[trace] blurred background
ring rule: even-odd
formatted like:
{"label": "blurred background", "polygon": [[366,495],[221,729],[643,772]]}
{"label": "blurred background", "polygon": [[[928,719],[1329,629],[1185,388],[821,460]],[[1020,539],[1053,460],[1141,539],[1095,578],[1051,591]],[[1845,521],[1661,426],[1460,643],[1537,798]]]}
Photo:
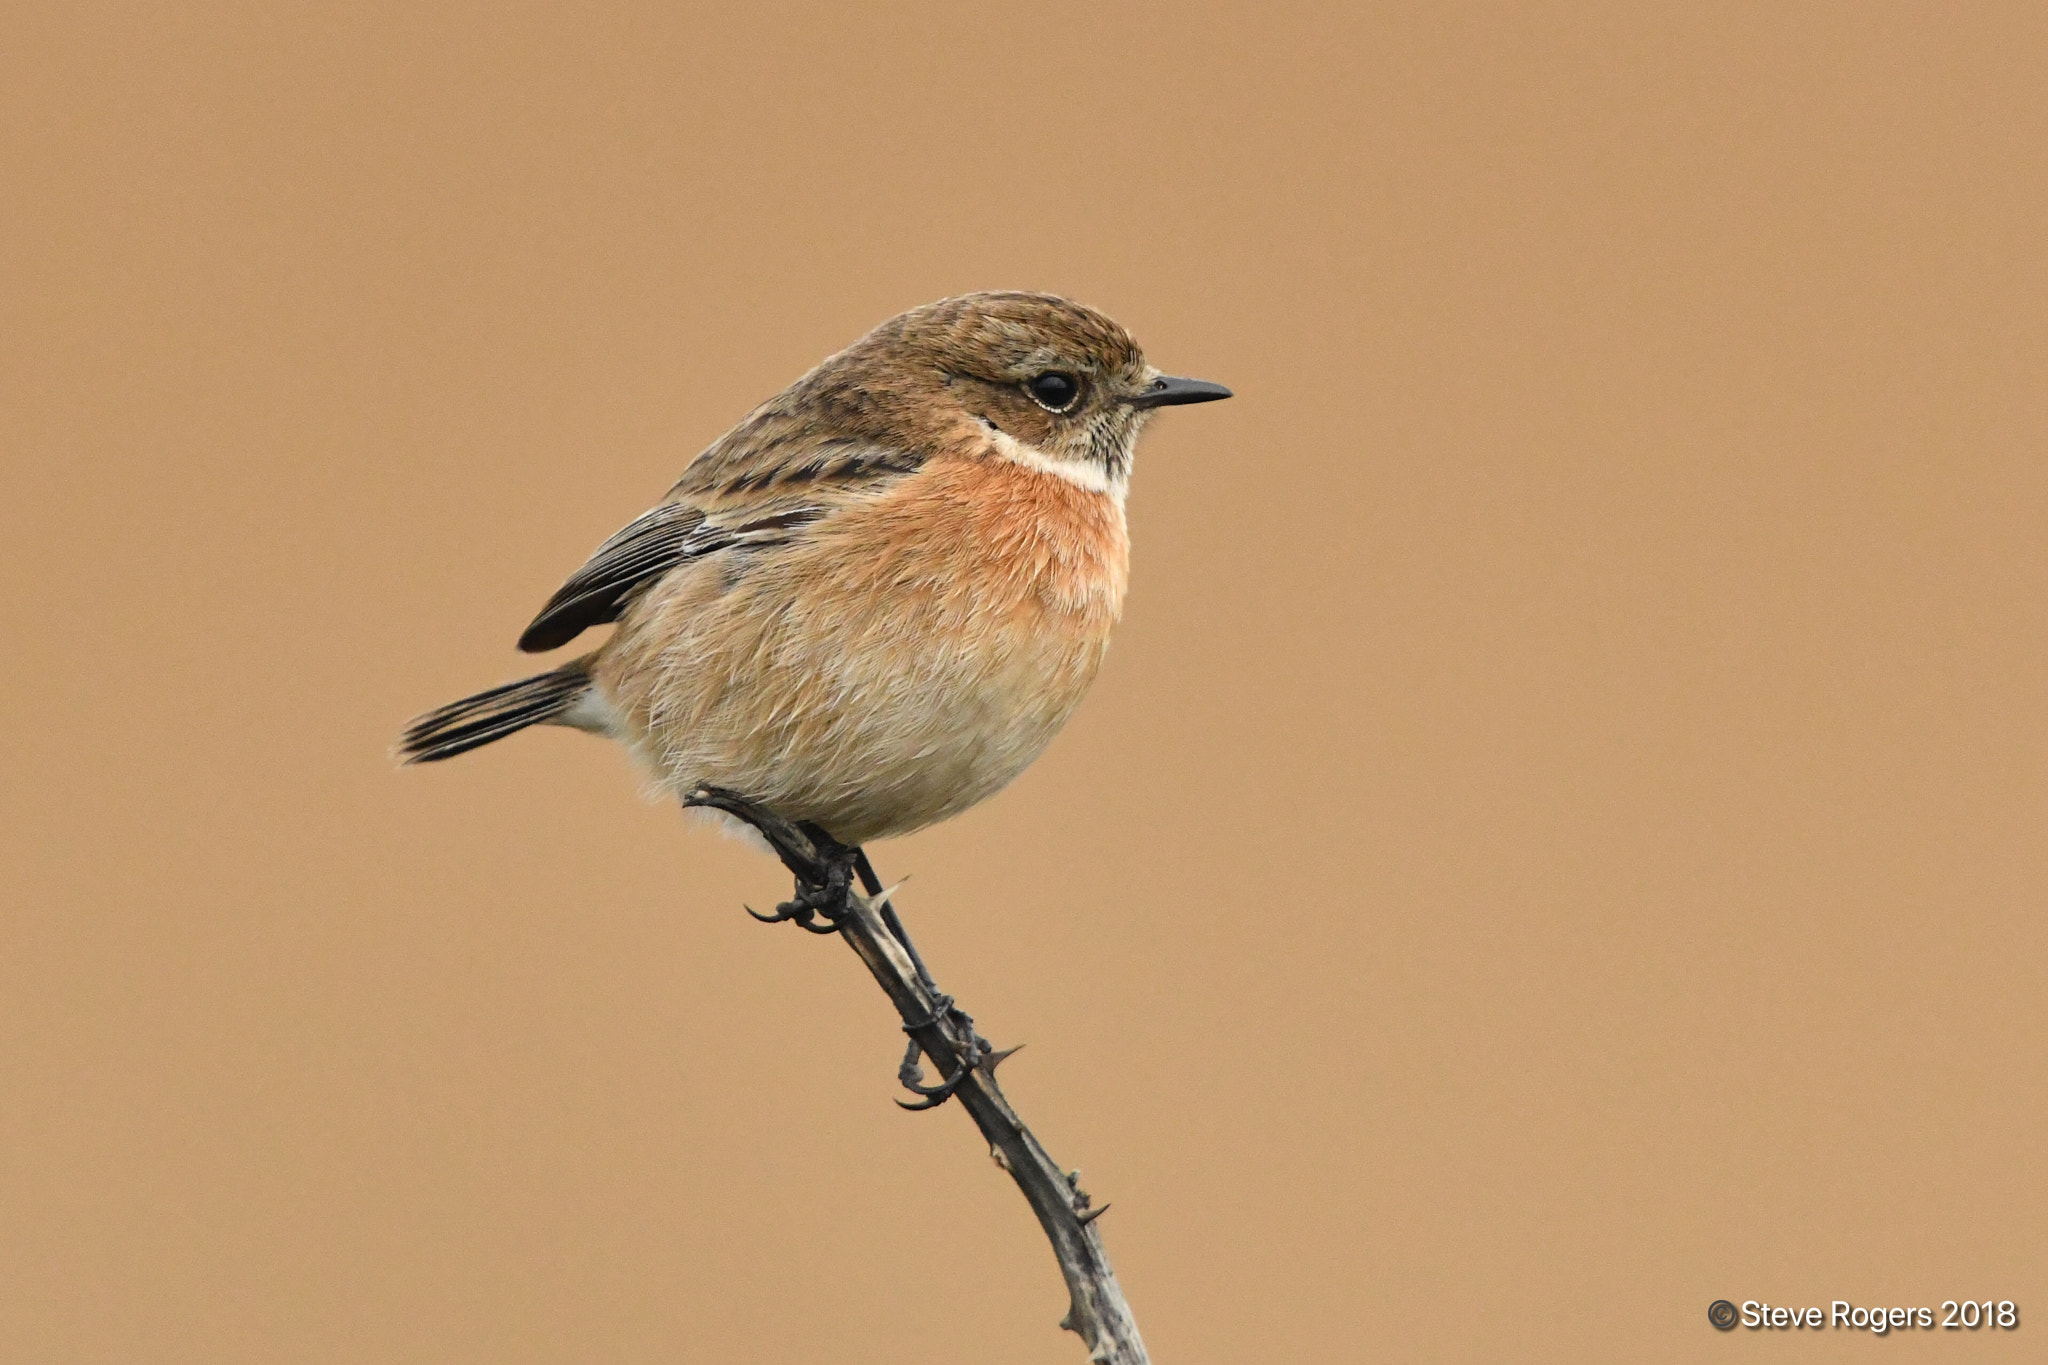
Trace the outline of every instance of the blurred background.
{"label": "blurred background", "polygon": [[[2044,1115],[2048,331],[2048,12],[2037,5],[814,7],[25,4],[0,19],[0,584],[8,650],[0,691],[0,1358],[25,1362],[1080,1361],[1051,1253],[962,1113],[896,1111],[897,1021],[850,953],[744,917],[788,888],[775,863],[645,800],[621,751],[550,730],[433,769],[394,771],[387,748],[413,713],[531,669],[511,642],[556,585],[749,407],[896,311],[973,288],[1047,288],[1105,308],[1168,370],[1226,381],[1240,397],[1155,424],[1133,488],[1134,592],[1106,673],[1066,734],[1013,789],[959,820],[873,850],[937,974],[1014,1059],[1003,1082],[1052,1152],[1115,1208],[1101,1227],[1157,1360],[1725,1360],[1709,1301],[1898,1306],[2012,1298],[2020,1332],[1903,1333],[1887,1352],[2036,1360],[2048,1305]],[[1864,1360],[1864,1333],[1785,1342],[1800,1360]]]}

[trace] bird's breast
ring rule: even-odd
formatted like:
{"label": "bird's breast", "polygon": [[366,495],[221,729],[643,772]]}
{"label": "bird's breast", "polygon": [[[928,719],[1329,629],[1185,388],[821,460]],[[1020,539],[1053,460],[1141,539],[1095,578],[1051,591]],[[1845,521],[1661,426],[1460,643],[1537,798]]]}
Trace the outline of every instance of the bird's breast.
{"label": "bird's breast", "polygon": [[863,660],[901,689],[929,680],[932,702],[1009,708],[1022,716],[1055,709],[1061,720],[1093,677],[1121,611],[1128,580],[1128,537],[1122,506],[1106,494],[1078,487],[1056,475],[999,458],[936,461],[885,500],[840,514],[825,525],[803,571],[841,623],[814,622],[821,636],[835,637],[848,661]]}
{"label": "bird's breast", "polygon": [[627,738],[671,784],[710,782],[750,792],[793,818],[812,818],[851,841],[914,829],[966,808],[1009,783],[1044,748],[1079,703],[1100,666],[1128,584],[1128,538],[1121,503],[1050,473],[996,457],[935,460],[878,496],[843,505],[796,540],[728,575],[692,571],[635,610],[600,662],[597,677],[623,718]]}
{"label": "bird's breast", "polygon": [[932,468],[929,488],[912,491],[896,506],[899,524],[894,533],[945,561],[947,575],[971,595],[1027,613],[1042,612],[1070,618],[1063,624],[1077,630],[1108,629],[1120,614],[1128,579],[1128,535],[1122,504],[1107,493],[1079,485],[1053,472],[997,457],[943,461]]}

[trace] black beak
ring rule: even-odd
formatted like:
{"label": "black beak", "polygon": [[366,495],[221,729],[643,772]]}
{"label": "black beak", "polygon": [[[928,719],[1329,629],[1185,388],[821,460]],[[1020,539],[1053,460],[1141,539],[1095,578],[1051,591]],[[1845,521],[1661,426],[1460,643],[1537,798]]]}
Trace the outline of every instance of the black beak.
{"label": "black beak", "polygon": [[1141,409],[1209,402],[1233,397],[1232,391],[1223,385],[1196,379],[1169,377],[1161,377],[1138,394],[1126,400],[1129,406]]}

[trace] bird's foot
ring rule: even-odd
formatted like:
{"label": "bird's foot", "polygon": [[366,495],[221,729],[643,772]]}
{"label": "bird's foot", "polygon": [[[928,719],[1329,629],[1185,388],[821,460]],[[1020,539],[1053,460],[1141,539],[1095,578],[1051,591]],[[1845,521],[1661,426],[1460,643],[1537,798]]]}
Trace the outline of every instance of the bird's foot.
{"label": "bird's foot", "polygon": [[[1016,1049],[998,1052],[975,1031],[971,1017],[957,1007],[952,997],[935,992],[930,1016],[903,1024],[904,1033],[912,1035],[898,1073],[899,1084],[919,1097],[918,1103],[896,1100],[900,1106],[912,1112],[937,1108],[953,1095],[972,1072],[985,1066],[990,1071]],[[925,1085],[921,1059],[923,1048],[914,1036],[917,1031],[943,1022],[950,1024],[968,1039],[958,1070],[933,1087]]]}
{"label": "bird's foot", "polygon": [[913,1112],[937,1108],[953,1095],[980,1062],[978,1055],[964,1059],[957,1072],[934,1086],[923,1085],[924,1073],[920,1063],[922,1049],[914,1038],[909,1041],[898,1075],[899,1084],[920,1098],[915,1102],[896,1100],[900,1107]]}
{"label": "bird's foot", "polygon": [[767,916],[748,909],[750,916],[766,924],[792,921],[813,934],[836,934],[850,911],[849,895],[860,851],[840,843],[815,824],[794,824],[736,792],[704,785],[683,796],[683,805],[721,810],[751,826],[765,839],[796,880],[796,895]]}
{"label": "bird's foot", "polygon": [[805,872],[796,872],[796,894],[791,900],[778,905],[773,914],[764,915],[747,908],[748,913],[758,921],[765,923],[795,922],[801,929],[818,934],[838,933],[850,911],[849,897],[853,873],[853,851],[834,845],[818,846],[822,880],[813,883]]}

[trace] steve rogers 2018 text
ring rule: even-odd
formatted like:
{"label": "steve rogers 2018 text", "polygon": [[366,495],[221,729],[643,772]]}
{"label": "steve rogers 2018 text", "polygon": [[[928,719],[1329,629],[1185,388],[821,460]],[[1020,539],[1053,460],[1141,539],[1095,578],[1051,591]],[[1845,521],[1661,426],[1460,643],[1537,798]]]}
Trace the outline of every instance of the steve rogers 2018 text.
{"label": "steve rogers 2018 text", "polygon": [[[1945,1300],[1938,1311],[1926,1306],[1859,1306],[1844,1300],[1834,1300],[1829,1308],[1776,1306],[1751,1299],[1740,1306],[1740,1325],[1752,1330],[1814,1330],[1828,1328],[1867,1331],[1880,1336],[1895,1330],[2012,1330],[2019,1326],[2018,1306],[2011,1300]],[[1717,1327],[1727,1319],[1715,1317]]]}

